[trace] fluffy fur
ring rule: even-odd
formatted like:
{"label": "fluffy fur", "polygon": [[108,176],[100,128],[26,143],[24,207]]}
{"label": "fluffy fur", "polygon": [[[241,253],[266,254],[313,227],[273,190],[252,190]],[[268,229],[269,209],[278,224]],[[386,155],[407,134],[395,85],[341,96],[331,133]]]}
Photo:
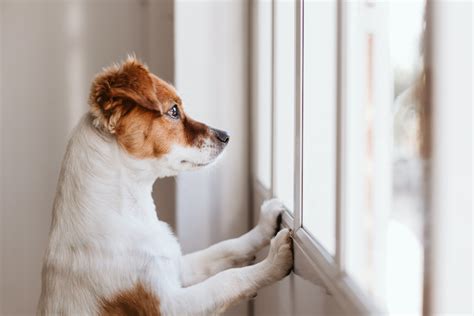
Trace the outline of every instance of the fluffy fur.
{"label": "fluffy fur", "polygon": [[90,99],[91,110],[82,119],[74,131],[67,148],[63,162],[53,209],[53,218],[42,272],[42,289],[38,310],[38,315],[205,315],[221,313],[229,306],[256,293],[258,289],[284,277],[292,267],[290,231],[283,229],[273,238],[268,256],[261,262],[248,266],[253,262],[255,253],[270,242],[277,228],[277,218],[283,210],[282,204],[275,199],[263,204],[259,224],[240,238],[224,241],[200,252],[182,255],[179,244],[167,224],[158,219],[151,195],[152,185],[157,177],[173,176],[182,171],[196,169],[213,162],[226,146],[229,137],[223,132],[213,129],[186,116],[181,100],[173,87],[150,73],[145,66],[132,57],[121,65],[108,68],[98,75],[92,85]]}

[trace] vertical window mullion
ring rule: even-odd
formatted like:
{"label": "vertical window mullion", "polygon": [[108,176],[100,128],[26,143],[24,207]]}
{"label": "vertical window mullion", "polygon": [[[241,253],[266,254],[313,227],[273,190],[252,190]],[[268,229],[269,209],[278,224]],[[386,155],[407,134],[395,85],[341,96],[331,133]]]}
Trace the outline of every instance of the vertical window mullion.
{"label": "vertical window mullion", "polygon": [[272,0],[271,7],[271,38],[272,36],[271,45],[271,180],[271,186],[270,190],[272,198],[276,196],[275,187],[276,180],[275,176],[276,172],[275,157],[275,141],[276,143],[275,136],[276,126],[275,122],[276,118],[275,113],[275,59],[275,1],[277,0]]}
{"label": "vertical window mullion", "polygon": [[337,48],[336,67],[337,71],[336,78],[336,147],[336,184],[335,205],[336,219],[335,224],[336,244],[335,261],[339,269],[343,272],[344,266],[344,222],[345,218],[344,213],[344,197],[343,193],[344,169],[344,141],[343,137],[344,133],[344,114],[345,116],[343,100],[343,81],[344,63],[342,55],[343,43],[343,0],[338,0],[337,3],[336,31],[337,37]]}
{"label": "vertical window mullion", "polygon": [[303,31],[303,20],[304,0],[296,0],[295,21],[295,75],[295,129],[295,140],[294,175],[295,179],[294,184],[294,229],[295,231],[302,226],[303,211],[302,206],[303,192],[302,188],[303,174],[303,94],[303,64],[304,60],[303,51]]}

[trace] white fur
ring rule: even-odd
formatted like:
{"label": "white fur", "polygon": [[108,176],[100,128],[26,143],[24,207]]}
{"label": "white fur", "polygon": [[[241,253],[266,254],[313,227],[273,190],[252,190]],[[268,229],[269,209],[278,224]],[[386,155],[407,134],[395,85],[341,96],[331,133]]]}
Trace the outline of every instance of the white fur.
{"label": "white fur", "polygon": [[276,228],[276,219],[282,210],[282,205],[274,201],[263,205],[260,222],[254,229],[239,238],[225,241],[199,252],[182,256],[179,244],[167,224],[158,220],[151,195],[152,185],[157,177],[172,176],[183,170],[193,169],[215,160],[219,153],[210,145],[200,150],[175,146],[169,154],[160,159],[140,160],[132,158],[120,148],[112,136],[101,133],[92,125],[90,115],[85,115],[75,130],[67,148],[58,184],[48,245],[43,266],[43,284],[38,310],[38,315],[95,315],[99,313],[100,299],[110,298],[119,292],[132,288],[139,282],[148,286],[159,296],[161,315],[206,315],[219,313],[238,300],[252,296],[259,288],[282,278],[292,266],[292,258],[288,230],[281,230],[273,241],[268,257],[255,265],[232,269],[228,268],[249,264],[254,258],[254,254],[269,242]]}

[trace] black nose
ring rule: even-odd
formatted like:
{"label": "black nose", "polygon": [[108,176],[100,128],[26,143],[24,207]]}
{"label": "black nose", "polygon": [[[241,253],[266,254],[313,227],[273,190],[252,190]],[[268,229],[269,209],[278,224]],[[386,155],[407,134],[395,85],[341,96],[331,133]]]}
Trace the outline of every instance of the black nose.
{"label": "black nose", "polygon": [[230,138],[227,132],[220,130],[212,128],[212,130],[217,138],[217,139],[223,143],[228,143]]}

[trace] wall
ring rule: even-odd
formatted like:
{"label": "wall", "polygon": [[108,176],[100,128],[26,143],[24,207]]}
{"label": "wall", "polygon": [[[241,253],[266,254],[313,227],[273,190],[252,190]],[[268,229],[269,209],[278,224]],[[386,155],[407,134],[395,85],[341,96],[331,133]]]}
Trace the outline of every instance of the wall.
{"label": "wall", "polygon": [[[140,57],[149,62],[151,69],[169,80],[173,81],[173,0],[162,1],[114,0],[112,10],[110,1],[1,0],[0,5],[0,107],[0,147],[0,190],[0,315],[34,315],[40,291],[40,272],[50,224],[51,208],[61,161],[69,133],[79,118],[87,109],[87,96],[91,79],[102,67],[125,58],[128,52],[134,52]],[[171,180],[163,184],[158,182],[157,187],[165,189],[157,191],[158,207],[163,205],[165,211],[174,208],[174,186]],[[165,212],[164,217],[173,220],[173,213]]]}

